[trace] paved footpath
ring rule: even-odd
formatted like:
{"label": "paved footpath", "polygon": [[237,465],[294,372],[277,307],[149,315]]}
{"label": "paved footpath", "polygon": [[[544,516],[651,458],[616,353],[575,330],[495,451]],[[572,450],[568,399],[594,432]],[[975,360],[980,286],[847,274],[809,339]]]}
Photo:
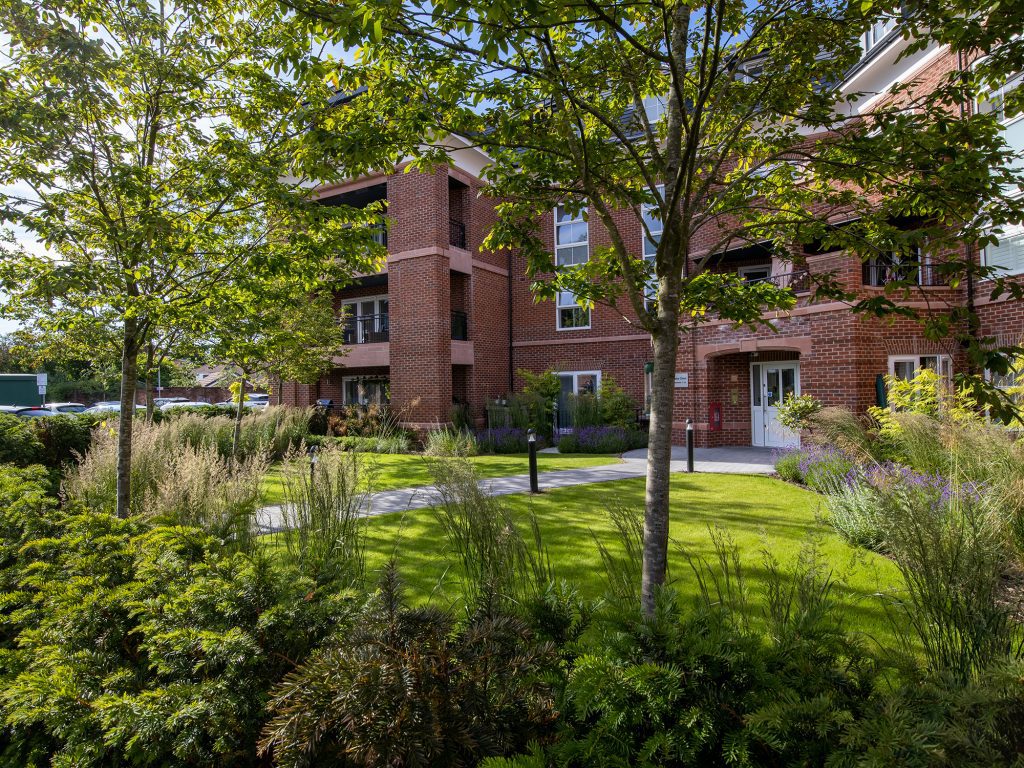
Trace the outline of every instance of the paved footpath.
{"label": "paved footpath", "polygon": [[[646,472],[646,448],[625,453],[621,462],[613,464],[540,473],[539,480],[541,491],[580,485],[643,477]],[[775,470],[769,449],[739,447],[727,448],[695,449],[695,472],[742,474],[769,474]],[[365,516],[371,516],[424,508],[440,504],[441,492],[433,486],[422,486],[379,492],[369,495],[363,506]],[[510,476],[480,479],[480,484],[490,495],[495,496],[529,492],[529,475],[523,474]],[[273,505],[261,509],[261,529],[265,532],[280,531],[284,526],[281,505]],[[673,446],[671,472],[686,472],[685,448]]]}

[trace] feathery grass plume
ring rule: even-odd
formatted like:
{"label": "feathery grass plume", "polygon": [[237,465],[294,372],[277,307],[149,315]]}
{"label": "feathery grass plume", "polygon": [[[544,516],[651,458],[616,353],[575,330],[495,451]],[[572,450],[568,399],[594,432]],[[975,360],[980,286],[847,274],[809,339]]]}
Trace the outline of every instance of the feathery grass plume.
{"label": "feathery grass plume", "polygon": [[949,482],[945,503],[936,502],[932,494],[922,493],[911,484],[895,483],[884,496],[884,513],[880,516],[885,550],[897,564],[906,584],[906,593],[893,597],[894,623],[908,649],[916,641],[923,647],[929,667],[935,672],[948,674],[963,683],[976,678],[994,658],[1020,657],[1024,638],[1021,627],[1013,618],[1016,607],[1005,603],[1002,582],[1009,558],[1005,518],[990,496],[955,480]]}
{"label": "feathery grass plume", "polygon": [[607,505],[606,509],[621,547],[611,547],[593,534],[605,573],[607,595],[610,600],[622,604],[635,604],[639,602],[641,583],[643,548],[643,508],[614,502]]}
{"label": "feathery grass plume", "polygon": [[447,459],[434,462],[431,467],[441,501],[434,509],[435,517],[445,534],[450,553],[460,564],[461,595],[468,607],[493,615],[510,610],[542,593],[554,579],[536,519],[531,514],[532,548],[527,542],[517,524],[514,513],[501,497],[491,495],[481,488],[472,465],[464,459]]}
{"label": "feathery grass plume", "polygon": [[284,490],[284,500],[281,506],[285,531],[283,535],[285,559],[317,584],[345,587],[356,586],[362,582],[365,566],[364,552],[365,510],[371,486],[365,454],[343,451],[327,445],[319,451],[315,465],[309,456],[295,450],[285,459],[281,473]]}

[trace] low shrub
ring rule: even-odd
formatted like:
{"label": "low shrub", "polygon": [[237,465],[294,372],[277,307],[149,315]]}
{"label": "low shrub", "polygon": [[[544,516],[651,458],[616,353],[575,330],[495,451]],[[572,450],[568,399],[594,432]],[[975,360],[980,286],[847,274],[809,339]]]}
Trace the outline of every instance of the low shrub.
{"label": "low shrub", "polygon": [[[631,431],[619,426],[594,426],[575,429],[572,433],[560,436],[558,446],[560,453],[568,453],[621,454],[635,446],[642,447],[646,444],[646,433],[636,430]],[[638,446],[640,442],[644,444]]]}
{"label": "low shrub", "polygon": [[[165,421],[188,415],[194,415],[209,418],[213,418],[226,416],[233,417],[236,412],[236,405],[218,405],[208,404],[206,405],[197,405],[181,406],[164,409],[155,409],[154,416],[158,411]],[[243,415],[249,415],[258,411],[248,407],[243,407]]]}
{"label": "low shrub", "polygon": [[857,463],[848,453],[834,446],[811,443],[803,449],[798,471],[803,477],[803,481],[808,487],[824,494],[844,483],[849,473],[856,468]]}
{"label": "low shrub", "polygon": [[312,765],[365,766],[476,766],[481,758],[524,750],[532,740],[548,735],[557,716],[552,681],[558,678],[559,658],[552,645],[537,640],[524,621],[512,615],[492,616],[479,614],[460,624],[450,612],[431,607],[411,608],[404,605],[393,566],[385,571],[380,588],[353,622],[353,628],[309,659],[273,692],[269,704],[271,719],[263,733],[260,750],[284,768],[301,768]]}
{"label": "low shrub", "polygon": [[617,383],[610,375],[606,375],[602,377],[599,395],[599,406],[601,419],[603,424],[631,429],[636,426],[636,403]]}
{"label": "low shrub", "polygon": [[782,480],[802,484],[804,481],[804,475],[801,469],[801,466],[806,457],[802,451],[796,450],[787,451],[777,452],[773,457],[774,461],[775,471]]}
{"label": "low shrub", "polygon": [[[394,435],[373,437],[350,436],[333,438],[329,439],[332,443],[347,451],[386,454],[402,454],[409,453],[411,449],[411,440],[406,432],[402,431]],[[313,444],[308,439],[306,444]]]}
{"label": "low shrub", "polygon": [[394,430],[398,425],[398,418],[386,404],[371,404],[366,406],[358,405],[341,406],[333,408],[327,418],[327,425],[326,434],[330,436],[355,436],[372,437]]}
{"label": "low shrub", "polygon": [[[514,427],[499,427],[486,430],[478,431],[475,436],[477,444],[481,453],[505,454],[523,453],[529,451],[528,433],[526,429]],[[544,443],[543,438],[538,437],[539,446],[543,447]]]}
{"label": "low shrub", "polygon": [[885,538],[883,517],[884,513],[882,502],[876,490],[869,484],[857,481],[837,485],[826,497],[827,521],[843,538],[853,545],[882,552]]}
{"label": "low shrub", "polygon": [[0,413],[0,463],[7,463],[22,467],[40,462],[44,453],[44,448],[30,422],[10,414]]}
{"label": "low shrub", "polygon": [[450,420],[454,428],[461,431],[472,431],[475,427],[475,422],[470,407],[464,403],[455,403],[450,410]]}
{"label": "low shrub", "polygon": [[453,429],[444,428],[428,432],[424,442],[424,453],[429,456],[440,457],[461,457],[477,455],[479,451],[474,434]]}
{"label": "low shrub", "polygon": [[89,418],[83,418],[77,415],[58,415],[58,416],[34,419],[30,422],[42,446],[40,459],[46,466],[57,469],[84,456],[90,447],[94,422]]}
{"label": "low shrub", "polygon": [[812,426],[814,417],[822,410],[822,404],[815,397],[808,395],[797,395],[790,393],[788,397],[777,407],[779,424],[794,431],[799,432]]}

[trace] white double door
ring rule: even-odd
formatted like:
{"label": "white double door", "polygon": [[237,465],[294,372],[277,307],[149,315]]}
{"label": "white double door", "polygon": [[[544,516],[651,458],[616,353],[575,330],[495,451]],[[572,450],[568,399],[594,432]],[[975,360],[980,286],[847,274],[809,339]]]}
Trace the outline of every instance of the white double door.
{"label": "white double door", "polygon": [[752,442],[753,446],[778,447],[795,447],[799,445],[799,434],[782,426],[778,420],[778,406],[791,395],[800,395],[799,362],[766,362],[751,364],[751,406]]}

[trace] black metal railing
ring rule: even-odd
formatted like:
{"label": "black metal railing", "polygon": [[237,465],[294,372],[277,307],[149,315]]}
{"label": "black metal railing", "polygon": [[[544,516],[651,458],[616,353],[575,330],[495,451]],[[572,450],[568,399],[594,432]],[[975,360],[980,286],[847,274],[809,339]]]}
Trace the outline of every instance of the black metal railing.
{"label": "black metal railing", "polygon": [[451,338],[454,340],[468,340],[468,318],[466,312],[459,310],[453,310],[451,313]]}
{"label": "black metal railing", "polygon": [[379,314],[352,316],[345,319],[343,323],[343,344],[350,345],[389,342],[389,317],[387,313]]}
{"label": "black metal railing", "polygon": [[864,286],[882,287],[895,282],[900,282],[912,285],[929,286],[938,286],[946,284],[942,276],[928,264],[923,265],[915,261],[898,262],[870,261],[862,264],[862,277]]}
{"label": "black metal railing", "polygon": [[749,280],[748,284],[766,283],[770,283],[779,288],[792,290],[795,294],[809,291],[811,287],[810,282],[810,275],[808,270],[804,269],[802,270],[797,270],[787,273]]}
{"label": "black metal railing", "polygon": [[450,219],[449,224],[449,242],[451,246],[466,250],[467,245],[466,236],[466,228],[465,224],[454,219]]}

